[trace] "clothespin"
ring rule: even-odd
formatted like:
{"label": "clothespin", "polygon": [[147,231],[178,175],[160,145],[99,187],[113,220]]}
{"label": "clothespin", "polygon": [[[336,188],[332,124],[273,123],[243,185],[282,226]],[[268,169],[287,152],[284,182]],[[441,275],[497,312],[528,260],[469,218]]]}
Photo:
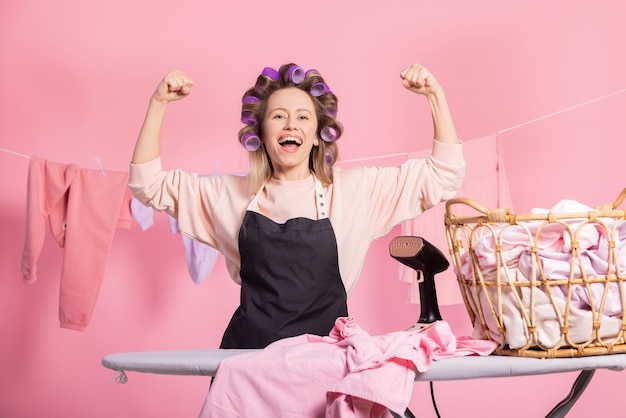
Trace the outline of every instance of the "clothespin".
{"label": "clothespin", "polygon": [[219,176],[221,174],[220,171],[220,167],[219,160],[215,159],[217,160],[214,160],[215,168],[215,175]]}
{"label": "clothespin", "polygon": [[102,162],[100,157],[98,156],[96,157],[95,158],[96,162],[100,170],[103,177],[106,178],[107,176],[106,171],[104,170]]}

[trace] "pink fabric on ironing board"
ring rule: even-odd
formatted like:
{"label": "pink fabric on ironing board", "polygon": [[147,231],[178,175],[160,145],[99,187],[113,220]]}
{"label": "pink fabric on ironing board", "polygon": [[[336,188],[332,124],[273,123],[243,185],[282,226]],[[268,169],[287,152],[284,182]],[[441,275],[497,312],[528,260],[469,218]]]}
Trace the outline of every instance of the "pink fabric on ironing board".
{"label": "pink fabric on ironing board", "polygon": [[131,196],[126,184],[129,174],[121,172],[106,172],[106,178],[101,171],[84,169],[72,164],[55,163],[39,157],[31,157],[29,169],[27,196],[27,216],[26,233],[21,265],[23,280],[27,283],[34,283],[37,279],[37,262],[45,240],[47,219],[51,233],[60,247],[64,248],[59,305],[60,327],[83,331],[90,319],[105,270],[106,261],[116,228],[130,228],[131,222],[130,204]]}
{"label": "pink fabric on ironing board", "polygon": [[329,336],[302,335],[277,341],[261,351],[239,355],[222,361],[199,417],[216,417],[220,418],[282,416],[294,418],[334,417],[353,418],[391,417],[389,409],[402,414],[406,408],[410,398],[416,371],[426,371],[432,361],[448,357],[476,354],[489,355],[495,348],[496,343],[462,338],[457,340],[446,322],[440,321],[418,331],[396,332],[380,336],[371,336],[350,318],[339,318]]}

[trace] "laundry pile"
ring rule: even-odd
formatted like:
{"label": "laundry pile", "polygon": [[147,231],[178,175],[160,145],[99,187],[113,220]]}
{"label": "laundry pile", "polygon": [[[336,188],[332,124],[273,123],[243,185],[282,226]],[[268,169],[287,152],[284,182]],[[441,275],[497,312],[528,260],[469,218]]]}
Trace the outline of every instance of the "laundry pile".
{"label": "laundry pile", "polygon": [[[562,344],[562,334],[565,329],[567,344],[589,341],[595,322],[600,324],[599,335],[602,339],[616,337],[622,326],[622,311],[623,275],[626,275],[626,220],[591,216],[586,218],[565,218],[550,222],[544,220],[482,226],[474,243],[474,249],[461,255],[460,274],[469,281],[500,283],[500,285],[476,286],[485,321],[494,339],[500,343],[504,337],[510,348],[520,348],[526,346],[529,339],[529,325],[536,324],[539,345],[549,348]],[[558,213],[594,213],[594,209],[572,200],[563,200],[550,209],[532,209],[531,214]],[[500,335],[496,320],[491,312],[492,306],[505,328],[504,336]],[[482,329],[477,316],[474,335],[482,335]],[[500,300],[501,307],[493,302]]]}

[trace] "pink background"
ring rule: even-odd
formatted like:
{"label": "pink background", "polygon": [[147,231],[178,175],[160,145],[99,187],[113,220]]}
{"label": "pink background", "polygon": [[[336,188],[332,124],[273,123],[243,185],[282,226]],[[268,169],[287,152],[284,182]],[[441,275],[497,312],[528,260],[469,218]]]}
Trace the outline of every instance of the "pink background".
{"label": "pink background", "polygon": [[[134,142],[150,95],[165,71],[178,67],[191,75],[196,84],[192,96],[170,108],[164,131],[163,159],[166,167],[179,167],[204,173],[244,171],[247,167],[246,154],[236,141],[240,97],[263,67],[293,61],[306,68],[318,68],[340,98],[340,119],[347,128],[340,144],[343,160],[373,157],[367,164],[390,164],[384,155],[422,150],[430,146],[432,128],[425,100],[403,90],[397,74],[415,61],[426,65],[446,88],[460,136],[467,141],[507,129],[500,137],[516,212],[524,212],[535,206],[548,207],[565,197],[593,206],[613,201],[626,185],[623,172],[626,94],[609,95],[626,88],[625,25],[626,5],[620,1],[459,1],[437,2],[407,1],[229,2],[144,0],[96,2],[36,0],[0,3],[0,147],[13,152],[96,169],[98,156],[107,170],[126,171]],[[92,320],[84,332],[59,329],[57,315],[61,251],[48,236],[39,264],[39,281],[32,286],[21,283],[19,267],[25,227],[25,198],[28,158],[0,151],[0,242],[0,417],[196,417],[210,384],[208,378],[131,374],[126,386],[114,383],[115,373],[101,366],[101,356],[112,352],[215,347],[238,300],[238,289],[227,276],[221,257],[208,281],[196,286],[187,274],[180,236],[170,234],[164,215],[145,233],[138,226],[117,232]],[[568,391],[577,374],[435,383],[435,391],[441,416],[544,416]],[[404,329],[416,320],[420,307],[405,304],[407,286],[396,279],[398,264],[388,256],[387,245],[400,229],[373,243],[360,282],[350,301],[351,314],[372,334]],[[623,409],[622,389],[626,374],[599,370],[570,416],[609,416]],[[470,332],[464,306],[446,303],[441,312],[460,336]],[[417,417],[434,416],[426,384],[416,384],[411,406]],[[593,102],[518,128],[509,128],[589,101]],[[454,289],[440,296],[454,302]]]}

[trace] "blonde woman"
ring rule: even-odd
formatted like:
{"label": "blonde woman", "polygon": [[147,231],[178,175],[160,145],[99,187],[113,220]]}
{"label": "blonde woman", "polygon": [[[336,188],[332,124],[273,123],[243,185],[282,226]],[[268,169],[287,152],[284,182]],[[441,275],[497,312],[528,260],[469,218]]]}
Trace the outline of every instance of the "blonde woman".
{"label": "blonde woman", "polygon": [[222,338],[221,348],[262,348],[279,339],[308,333],[326,336],[338,318],[348,316],[346,300],[357,281],[370,243],[402,222],[416,217],[432,206],[455,195],[463,179],[465,166],[461,143],[458,139],[442,87],[424,65],[414,64],[400,72],[401,82],[407,90],[425,97],[432,111],[434,138],[431,156],[422,160],[409,160],[397,167],[357,167],[343,170],[335,166],[338,156],[337,142],[343,133],[343,127],[337,119],[338,100],[318,70],[306,70],[290,62],[276,69],[267,66],[242,98],[242,127],[238,139],[250,154],[250,173],[246,176],[223,175],[214,177],[203,177],[180,170],[163,171],[160,160],[160,131],[165,112],[169,104],[190,94],[193,84],[191,78],[179,70],[166,74],[153,93],[135,148],[130,169],[129,185],[134,196],[145,204],[176,217],[181,233],[218,249],[224,256],[230,277],[241,286],[241,301]]}

